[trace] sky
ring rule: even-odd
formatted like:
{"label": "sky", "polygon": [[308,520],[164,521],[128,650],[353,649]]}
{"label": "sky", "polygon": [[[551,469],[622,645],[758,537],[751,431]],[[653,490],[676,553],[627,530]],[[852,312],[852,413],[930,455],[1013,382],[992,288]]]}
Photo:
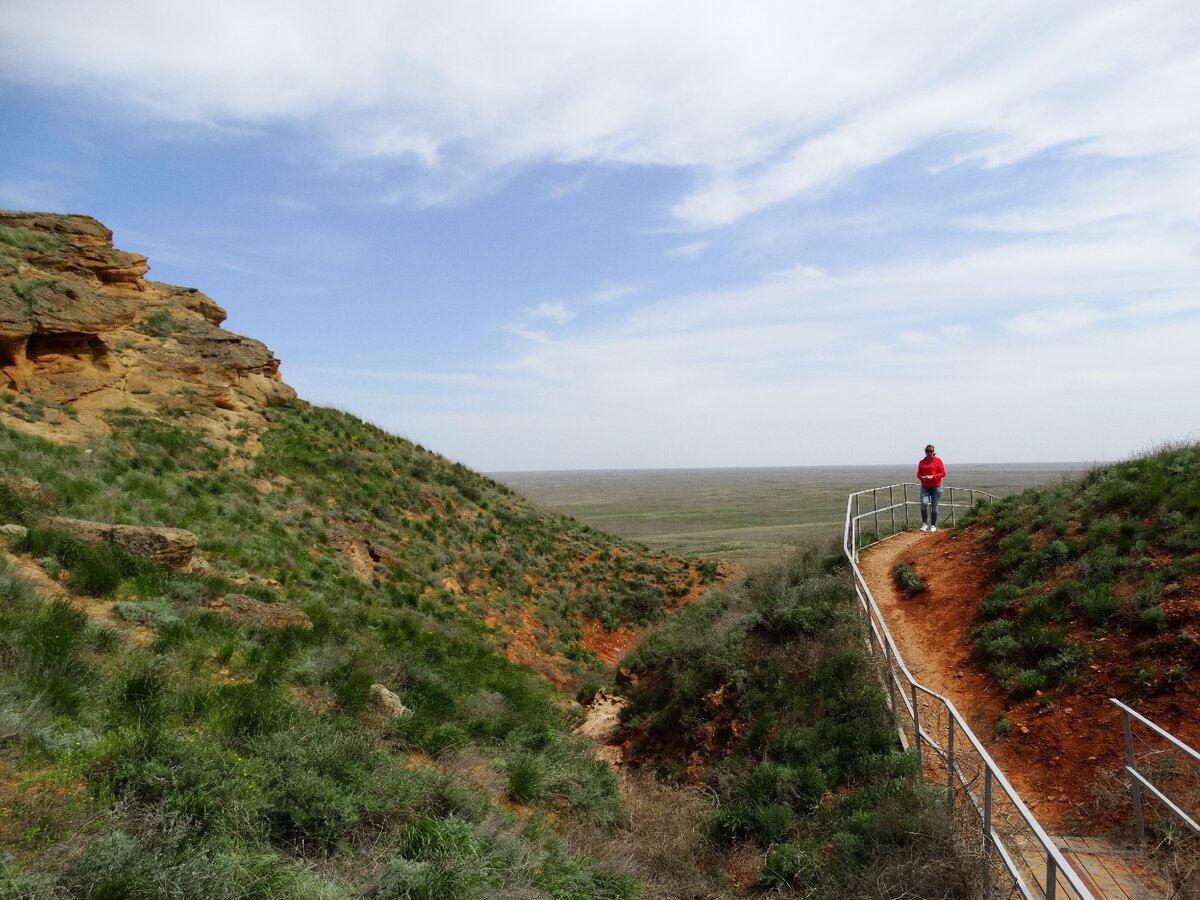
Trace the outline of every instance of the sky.
{"label": "sky", "polygon": [[118,248],[147,255],[152,279],[199,288],[230,311],[226,327],[265,342],[282,361],[282,376],[309,402],[338,407],[482,471],[915,463],[932,441],[946,463],[1115,460],[1200,434],[1200,6],[1197,2],[798,2],[464,0],[247,0],[233,5],[179,0],[0,0],[0,208],[91,214],[113,230]]}

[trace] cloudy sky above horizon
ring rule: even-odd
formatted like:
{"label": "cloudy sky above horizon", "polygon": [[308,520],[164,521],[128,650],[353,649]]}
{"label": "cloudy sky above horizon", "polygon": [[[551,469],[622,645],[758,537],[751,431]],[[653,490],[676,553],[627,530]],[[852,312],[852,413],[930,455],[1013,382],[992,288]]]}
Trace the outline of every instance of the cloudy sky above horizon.
{"label": "cloudy sky above horizon", "polygon": [[310,401],[340,407],[483,471],[914,462],[931,439],[948,462],[1088,461],[1123,457],[1171,440],[1196,439],[1200,367],[1200,3],[1190,2],[860,2],[842,8],[802,2],[547,2],[245,2],[224,10],[201,2],[4,0],[0,24],[0,207],[92,214],[114,230],[117,247],[148,255],[154,279],[197,287],[230,310],[229,328],[265,341],[281,359],[284,378]]}

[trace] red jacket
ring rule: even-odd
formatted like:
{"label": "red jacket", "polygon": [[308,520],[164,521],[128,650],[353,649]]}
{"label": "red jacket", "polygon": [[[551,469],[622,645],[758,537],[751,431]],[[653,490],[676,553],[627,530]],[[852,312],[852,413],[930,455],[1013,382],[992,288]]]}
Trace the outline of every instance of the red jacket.
{"label": "red jacket", "polygon": [[[946,470],[943,461],[935,455],[930,459],[922,458],[918,464],[917,475],[920,485],[924,487],[940,487],[946,474]],[[927,474],[935,477],[929,479],[925,478]]]}

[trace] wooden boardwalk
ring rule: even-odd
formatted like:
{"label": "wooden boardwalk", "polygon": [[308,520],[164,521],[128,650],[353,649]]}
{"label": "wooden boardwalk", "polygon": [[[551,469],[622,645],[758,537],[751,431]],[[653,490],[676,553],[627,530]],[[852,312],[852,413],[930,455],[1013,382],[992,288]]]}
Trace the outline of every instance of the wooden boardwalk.
{"label": "wooden boardwalk", "polygon": [[[1052,840],[1067,862],[1096,900],[1162,900],[1171,896],[1171,888],[1148,862],[1143,851],[1135,845],[1123,844],[1106,837],[1051,835]],[[1023,841],[1009,846],[1023,871],[1027,886],[1034,897],[1048,897],[1044,850],[1040,844]],[[1080,895],[1060,872],[1056,882],[1055,897],[1073,900]]]}
{"label": "wooden boardwalk", "polygon": [[1053,836],[1056,845],[1098,900],[1158,900],[1169,896],[1170,888],[1157,873],[1144,864],[1145,854],[1136,846],[1120,845],[1100,837]]}

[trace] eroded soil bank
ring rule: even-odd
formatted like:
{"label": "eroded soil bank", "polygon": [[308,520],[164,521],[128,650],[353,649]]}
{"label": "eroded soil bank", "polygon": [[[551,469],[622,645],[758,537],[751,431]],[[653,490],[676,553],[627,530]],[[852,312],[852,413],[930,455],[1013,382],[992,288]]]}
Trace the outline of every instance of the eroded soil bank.
{"label": "eroded soil bank", "polygon": [[[980,601],[995,584],[993,560],[971,532],[943,531],[931,534],[914,531],[894,537],[862,553],[860,565],[913,677],[951,699],[1043,826],[1053,831],[1107,834],[1130,829],[1132,810],[1122,769],[1125,751],[1119,712],[1108,699],[1134,700],[1145,715],[1192,746],[1200,744],[1194,686],[1185,682],[1170,692],[1135,697],[1129,679],[1147,663],[1119,633],[1094,638],[1093,657],[1078,685],[1024,700],[1012,699],[973,655],[971,635]],[[896,562],[910,563],[927,584],[927,590],[910,599],[896,589],[891,572]],[[1002,718],[1013,724],[1000,735],[997,724]]]}

